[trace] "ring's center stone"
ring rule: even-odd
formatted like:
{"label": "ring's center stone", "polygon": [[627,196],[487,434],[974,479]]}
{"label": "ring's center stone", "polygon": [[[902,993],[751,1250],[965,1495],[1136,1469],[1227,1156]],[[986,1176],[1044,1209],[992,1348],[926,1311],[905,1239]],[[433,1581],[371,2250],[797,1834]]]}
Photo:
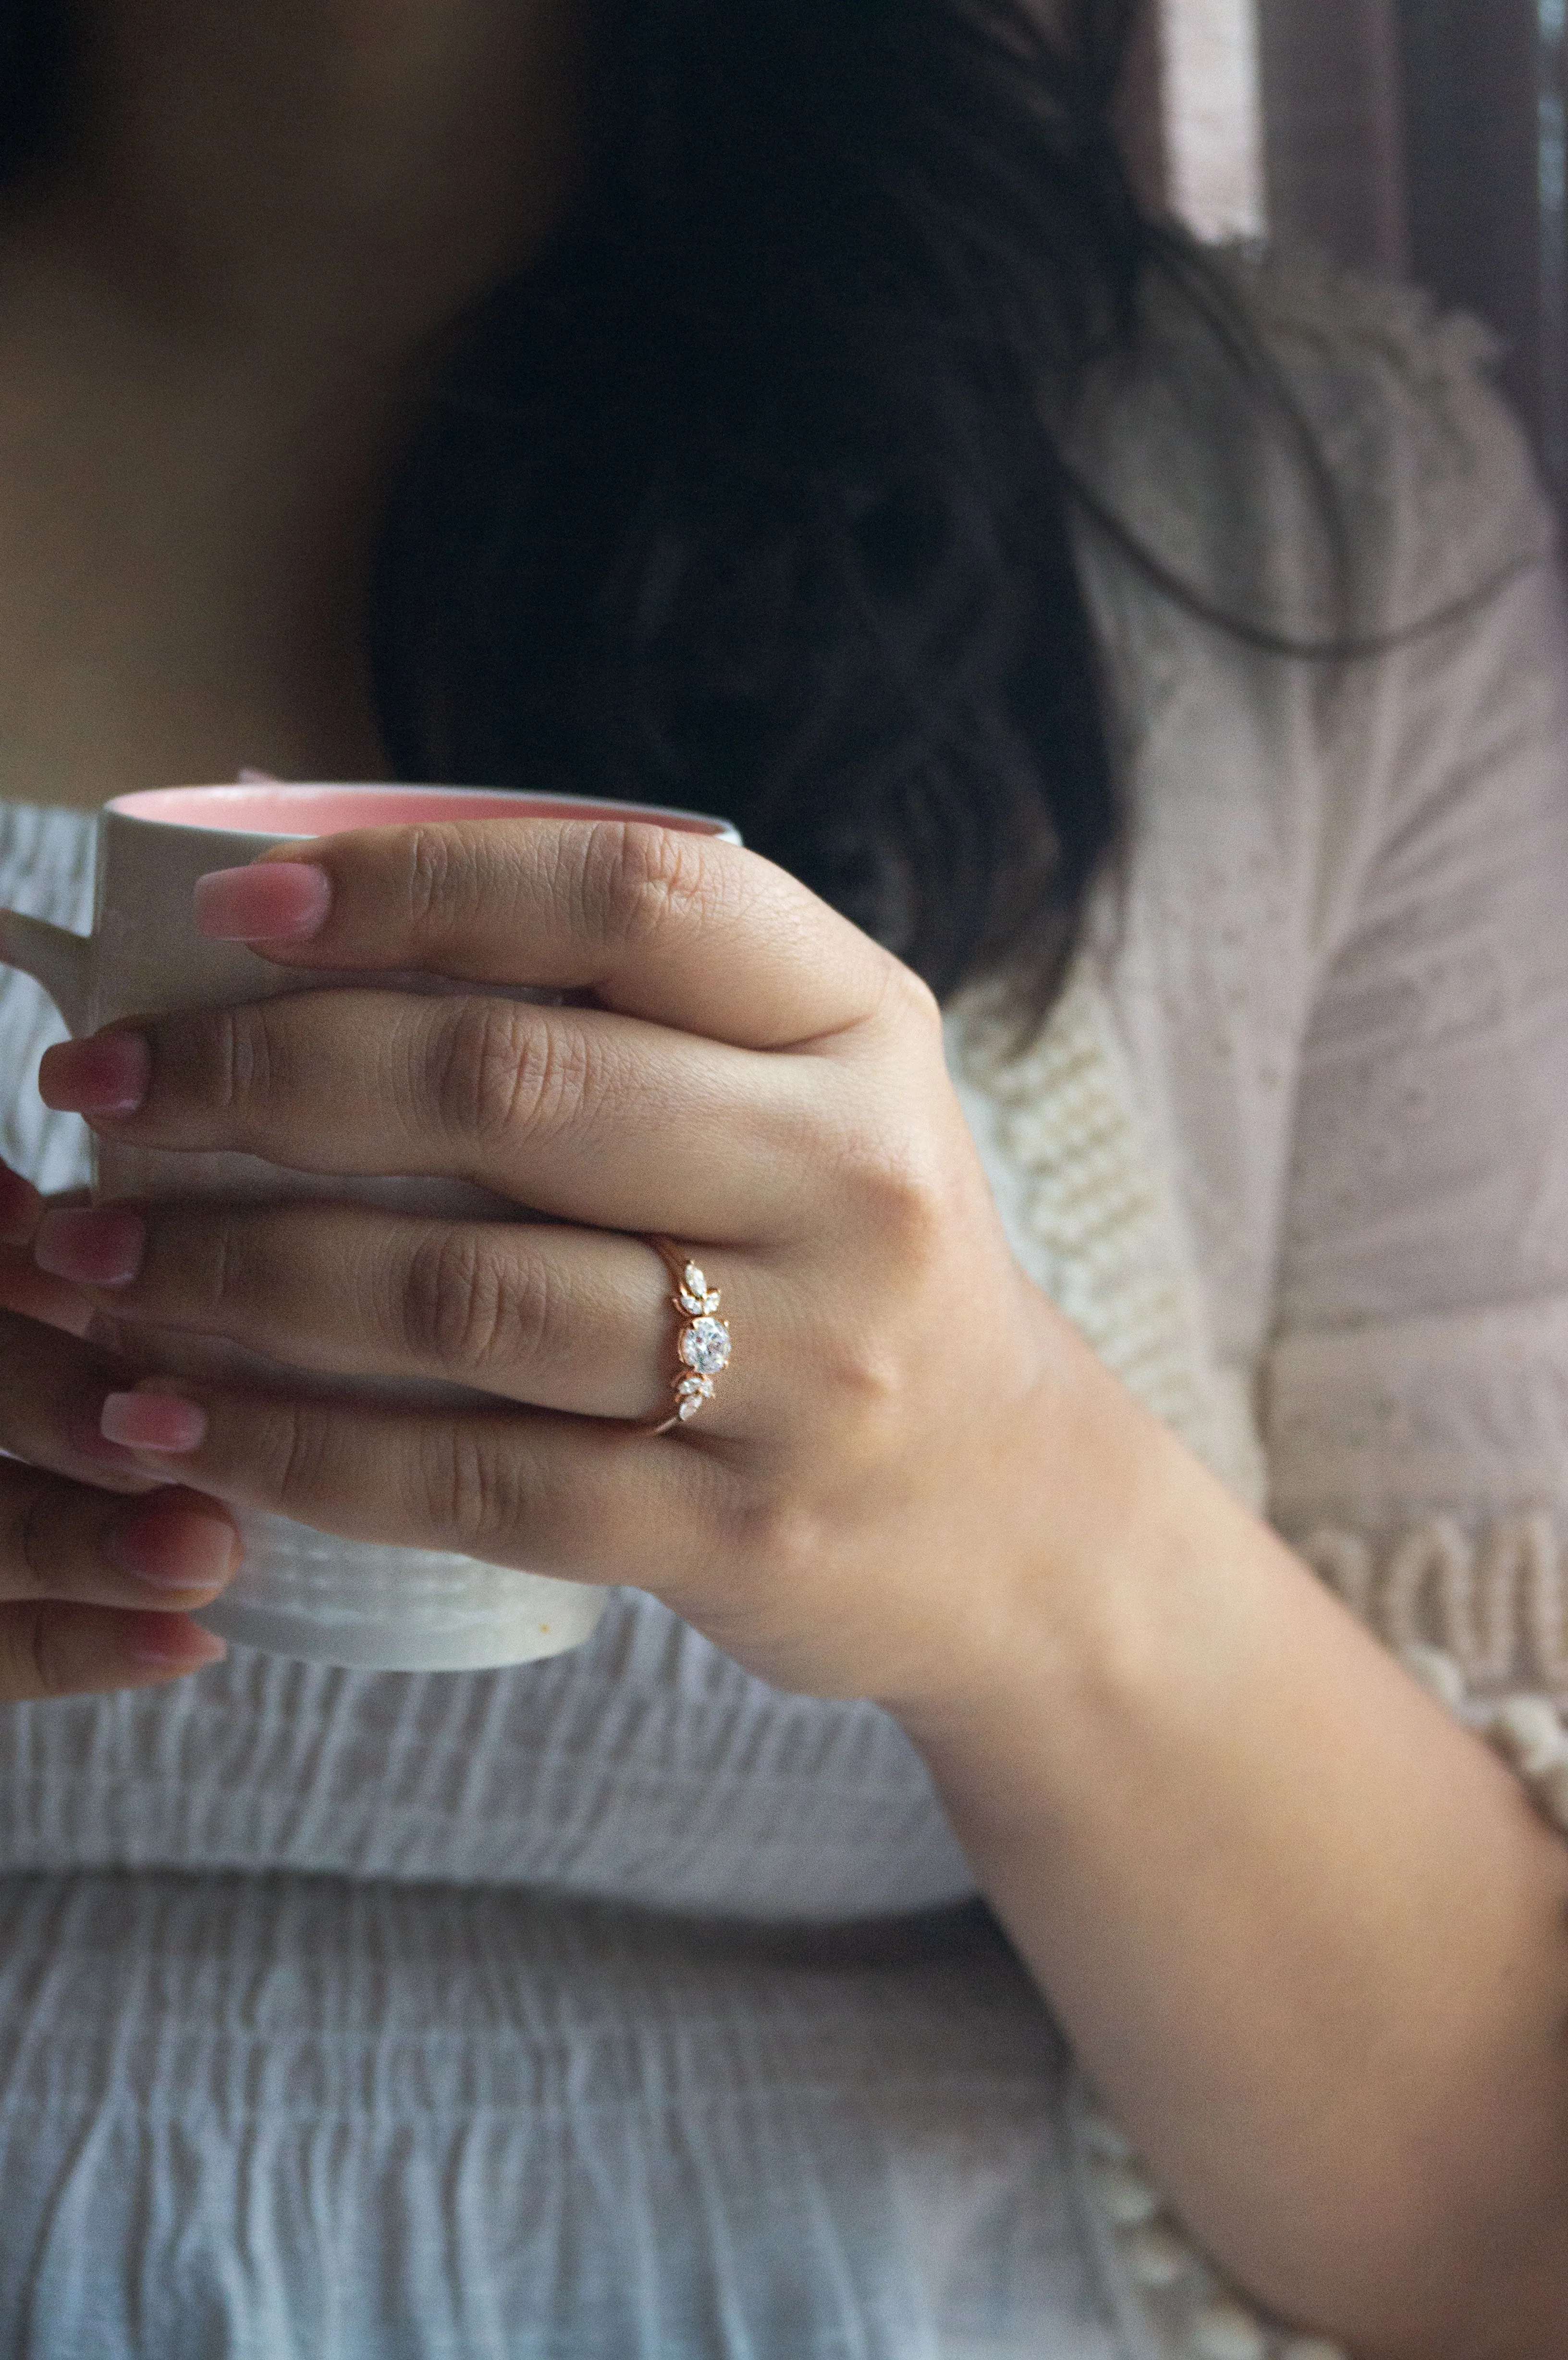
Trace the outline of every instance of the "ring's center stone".
{"label": "ring's center stone", "polygon": [[705,1316],[695,1320],[683,1331],[680,1339],[680,1354],[685,1364],[701,1375],[712,1377],[723,1371],[729,1362],[732,1349],[730,1332],[724,1321]]}

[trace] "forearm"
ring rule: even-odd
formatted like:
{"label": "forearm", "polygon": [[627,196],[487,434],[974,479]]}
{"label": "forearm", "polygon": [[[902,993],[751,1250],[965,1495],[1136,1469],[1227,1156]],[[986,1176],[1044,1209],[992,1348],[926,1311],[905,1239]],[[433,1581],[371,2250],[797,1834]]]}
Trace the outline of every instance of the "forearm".
{"label": "forearm", "polygon": [[986,1891],[1092,2075],[1196,2233],[1262,2302],[1382,2360],[1528,2360],[1568,2348],[1568,1858],[1507,1772],[1390,1661],[1279,1542],[1139,1416],[1107,1429],[1088,1414],[1072,1455],[1075,1498],[1116,1497],[1117,1524],[1091,1579],[1071,1568],[1095,1520],[1064,1504],[1050,1564],[1020,1578],[994,1621],[994,1637],[946,1696],[903,1711]]}

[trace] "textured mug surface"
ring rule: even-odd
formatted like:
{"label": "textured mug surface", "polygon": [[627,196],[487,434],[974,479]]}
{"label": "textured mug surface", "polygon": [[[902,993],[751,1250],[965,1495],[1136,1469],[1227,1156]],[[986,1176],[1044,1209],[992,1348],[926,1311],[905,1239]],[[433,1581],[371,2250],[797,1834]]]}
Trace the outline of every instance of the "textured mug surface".
{"label": "textured mug surface", "polygon": [[[618,818],[739,840],[729,824],[705,815],[569,798],[451,788],[260,783],[171,788],[120,797],[101,814],[94,933],[85,939],[14,914],[5,917],[0,956],[36,976],[52,994],[74,1035],[131,1015],[236,1003],[360,980],[279,969],[240,945],[211,942],[194,931],[193,887],[203,873],[243,865],[278,843],[354,828],[452,819]],[[245,1559],[228,1591],[196,1618],[217,1634],[274,1653],[360,1668],[412,1671],[495,1667],[554,1655],[583,1642],[596,1625],[608,1593],[602,1588],[482,1563],[463,1555],[334,1538],[283,1517],[240,1509]],[[517,1206],[464,1183],[396,1176],[360,1180],[286,1171],[247,1155],[153,1151],[98,1141],[93,1156],[97,1201],[203,1196],[257,1202],[327,1196],[451,1218],[525,1218]],[[435,1383],[321,1380],[212,1339],[159,1334],[150,1348],[167,1373],[234,1378],[317,1392],[458,1406],[481,1397]],[[395,988],[441,992],[474,988],[399,975]],[[550,994],[510,990],[508,997],[549,1000]]]}

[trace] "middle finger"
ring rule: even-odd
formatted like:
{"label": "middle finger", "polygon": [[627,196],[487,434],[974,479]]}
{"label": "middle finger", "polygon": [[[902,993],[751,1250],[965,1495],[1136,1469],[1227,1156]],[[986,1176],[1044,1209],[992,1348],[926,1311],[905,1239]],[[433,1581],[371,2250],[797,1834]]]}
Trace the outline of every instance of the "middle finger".
{"label": "middle finger", "polygon": [[48,1105],[84,1115],[101,1133],[141,1147],[244,1151],[291,1170],[321,1174],[458,1176],[550,1215],[626,1230],[681,1230],[727,1241],[789,1235],[809,1218],[800,1183],[803,1138],[821,1138],[824,1098],[847,1085],[833,1060],[754,1053],[594,1009],[549,1009],[493,998],[443,998],[349,990],[290,995],[237,1008],[169,1015],[49,1050],[39,1075]]}

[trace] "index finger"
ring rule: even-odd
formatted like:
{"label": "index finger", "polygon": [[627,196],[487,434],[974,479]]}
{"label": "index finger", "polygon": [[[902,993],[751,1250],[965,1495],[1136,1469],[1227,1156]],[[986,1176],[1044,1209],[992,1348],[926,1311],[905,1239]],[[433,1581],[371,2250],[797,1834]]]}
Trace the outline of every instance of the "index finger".
{"label": "index finger", "polygon": [[892,957],[774,864],[715,838],[642,822],[517,818],[358,831],[272,850],[247,869],[218,872],[198,887],[198,926],[212,937],[241,941],[289,967],[377,972],[419,970],[480,984],[594,991],[604,1007],[747,1048],[781,1049],[846,1031],[876,1011],[897,968]]}

